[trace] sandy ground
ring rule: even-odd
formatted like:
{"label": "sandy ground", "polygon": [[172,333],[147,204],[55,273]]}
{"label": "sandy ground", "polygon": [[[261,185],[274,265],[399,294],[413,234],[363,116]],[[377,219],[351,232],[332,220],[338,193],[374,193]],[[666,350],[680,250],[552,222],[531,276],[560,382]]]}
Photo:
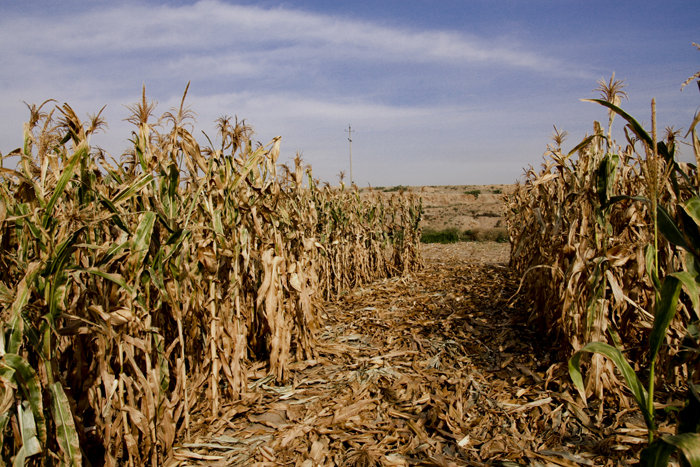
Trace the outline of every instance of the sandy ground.
{"label": "sandy ground", "polygon": [[[424,212],[421,224],[424,229],[439,230],[454,228],[462,232],[468,230],[477,231],[502,230],[506,227],[504,217],[504,195],[513,190],[513,185],[452,185],[448,186],[428,186],[404,187],[403,192],[412,194],[421,198]],[[399,193],[390,188],[372,189],[372,193],[387,197]],[[362,196],[369,196],[370,190],[364,188],[361,192]]]}

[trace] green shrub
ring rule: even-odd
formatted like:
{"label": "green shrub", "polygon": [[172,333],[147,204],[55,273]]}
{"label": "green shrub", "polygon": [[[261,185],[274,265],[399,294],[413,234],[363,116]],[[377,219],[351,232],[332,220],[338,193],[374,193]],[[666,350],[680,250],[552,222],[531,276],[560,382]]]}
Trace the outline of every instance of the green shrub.
{"label": "green shrub", "polygon": [[504,243],[509,241],[508,235],[505,228],[498,228],[485,230],[475,229],[469,229],[461,232],[455,228],[449,228],[441,230],[427,229],[423,231],[421,238],[421,243],[441,243],[443,244],[461,242],[477,242],[490,241]]}
{"label": "green shrub", "polygon": [[421,243],[438,243],[445,244],[458,242],[462,240],[460,233],[457,229],[453,228],[448,228],[450,229],[438,230],[427,229],[423,231],[421,238]]}

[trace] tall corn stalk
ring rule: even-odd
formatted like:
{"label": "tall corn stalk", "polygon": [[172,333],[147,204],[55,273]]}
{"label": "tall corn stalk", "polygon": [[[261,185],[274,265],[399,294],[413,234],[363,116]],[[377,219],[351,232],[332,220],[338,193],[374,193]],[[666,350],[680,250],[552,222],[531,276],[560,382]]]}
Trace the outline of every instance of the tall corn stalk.
{"label": "tall corn stalk", "polygon": [[[688,410],[697,420],[700,404],[694,379],[697,375],[698,324],[698,254],[700,250],[700,218],[695,211],[698,197],[697,166],[676,162],[674,132],[669,131],[667,141],[658,141],[653,100],[651,135],[635,120],[620,108],[612,92],[592,101],[609,109],[609,127],[606,135],[596,121],[593,133],[565,155],[558,143],[539,173],[529,170],[526,181],[508,199],[508,218],[513,252],[510,263],[524,275],[527,293],[533,302],[533,318],[547,324],[558,339],[566,356],[573,355],[569,365],[572,377],[582,396],[593,393],[599,401],[601,415],[603,391],[617,392],[626,401],[617,380],[620,375],[642,411],[649,430],[649,441],[653,442],[656,429],[653,404],[655,385],[687,384],[689,389]],[[694,432],[654,442],[642,457],[648,465],[663,465],[674,448],[680,448],[688,460],[697,461],[699,441],[697,428],[687,428]],[[623,148],[611,140],[611,127],[615,114],[627,121],[625,129],[627,145]],[[627,361],[634,361],[649,369],[646,386],[640,380]],[[579,369],[583,353],[594,353],[584,382]],[[684,349],[696,354],[682,365],[671,365]],[[608,91],[616,87],[612,78],[609,84],[604,83],[599,90]],[[655,368],[667,368],[660,375]],[[687,294],[681,295],[681,283]],[[691,130],[699,123],[696,117]]]}

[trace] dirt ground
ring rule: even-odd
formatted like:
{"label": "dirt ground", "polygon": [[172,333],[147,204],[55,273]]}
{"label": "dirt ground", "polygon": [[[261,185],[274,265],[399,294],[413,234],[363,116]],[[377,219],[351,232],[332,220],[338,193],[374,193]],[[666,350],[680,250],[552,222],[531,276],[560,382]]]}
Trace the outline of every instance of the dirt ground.
{"label": "dirt ground", "polygon": [[633,410],[619,410],[607,416],[604,428],[594,422],[591,413],[571,391],[566,370],[540,333],[527,325],[527,314],[514,297],[518,284],[507,268],[508,245],[493,243],[462,243],[450,245],[424,245],[425,267],[419,273],[369,284],[326,304],[314,359],[293,364],[286,384],[277,383],[261,368],[251,368],[249,394],[226,407],[224,416],[212,419],[203,414],[193,414],[192,436],[175,447],[170,460],[173,465],[403,466],[522,465],[625,465],[647,436]]}
{"label": "dirt ground", "polygon": [[[441,230],[453,228],[463,232],[468,230],[482,232],[495,230],[504,231],[506,226],[503,217],[503,196],[513,190],[513,185],[449,185],[445,186],[429,186],[401,187],[403,192],[422,197],[424,213],[421,224],[424,229],[433,230]],[[389,196],[397,192],[397,187],[373,189],[374,191]],[[368,189],[363,189],[361,193],[367,193]]]}
{"label": "dirt ground", "polygon": [[427,186],[413,189],[423,198],[424,214],[422,224],[425,229],[439,230],[449,228],[455,228],[461,231],[469,230],[478,231],[486,231],[496,229],[505,229],[505,222],[503,218],[503,196],[512,190],[512,185],[462,185],[460,186]]}

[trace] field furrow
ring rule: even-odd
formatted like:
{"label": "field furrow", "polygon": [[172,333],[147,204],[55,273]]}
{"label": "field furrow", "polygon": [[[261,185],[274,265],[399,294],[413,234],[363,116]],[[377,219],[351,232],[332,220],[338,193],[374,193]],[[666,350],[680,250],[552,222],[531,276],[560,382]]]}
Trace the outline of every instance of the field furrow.
{"label": "field furrow", "polygon": [[[557,362],[552,350],[527,325],[527,317],[519,303],[510,301],[519,283],[502,261],[508,248],[496,243],[459,244],[424,247],[425,269],[404,277],[377,281],[326,304],[317,346],[319,357],[292,365],[291,384],[278,387],[262,368],[249,376],[251,393],[226,408],[225,416],[215,419],[199,417],[192,442],[178,444],[170,458],[182,465],[196,463],[211,465],[248,465],[256,461],[264,465],[480,465],[497,461],[538,462],[553,465],[602,465],[623,460],[644,438],[643,422],[622,411],[619,421],[628,427],[626,438],[593,426],[580,403],[570,394],[565,367]],[[482,254],[467,255],[479,246]]]}

